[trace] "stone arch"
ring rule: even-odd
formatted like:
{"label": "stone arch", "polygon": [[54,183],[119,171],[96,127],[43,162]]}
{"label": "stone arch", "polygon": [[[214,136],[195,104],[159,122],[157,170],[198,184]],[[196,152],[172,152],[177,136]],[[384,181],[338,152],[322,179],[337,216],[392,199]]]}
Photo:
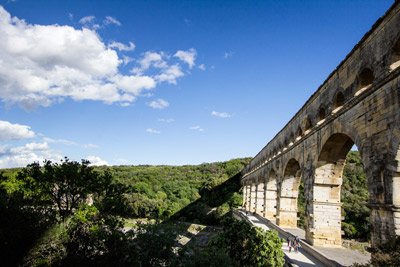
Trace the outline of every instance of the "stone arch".
{"label": "stone arch", "polygon": [[288,147],[291,147],[295,141],[295,134],[292,132],[290,132],[289,138]]}
{"label": "stone arch", "polygon": [[345,102],[345,97],[343,93],[344,92],[338,91],[335,96],[333,102],[333,113],[340,109],[344,104]]}
{"label": "stone arch", "polygon": [[288,161],[285,168],[279,194],[279,209],[278,213],[277,220],[278,225],[285,227],[297,227],[297,209],[298,189],[300,184],[301,174],[301,170],[299,162],[293,158]]}
{"label": "stone arch", "polygon": [[390,70],[393,70],[399,67],[400,65],[400,37],[394,45],[391,52],[390,59]]}
{"label": "stone arch", "polygon": [[317,121],[320,123],[325,120],[325,119],[327,115],[326,108],[325,109],[324,105],[322,105],[319,107]]}
{"label": "stone arch", "polygon": [[319,154],[314,176],[313,187],[313,203],[312,207],[313,219],[311,225],[311,242],[313,245],[328,246],[341,246],[341,194],[342,177],[346,156],[354,144],[353,139],[347,135],[342,133],[335,133],[330,136],[323,145]]}
{"label": "stone arch", "polygon": [[276,217],[277,203],[277,176],[275,170],[271,168],[268,175],[266,180],[265,191],[265,202],[264,217],[270,220],[275,221]]}
{"label": "stone arch", "polygon": [[301,139],[303,135],[303,132],[300,126],[298,126],[296,132],[296,137],[295,139],[296,141]]}
{"label": "stone arch", "polygon": [[305,118],[303,124],[304,122],[304,133],[306,134],[311,131],[312,125],[311,120],[309,116],[305,116],[307,117]]}
{"label": "stone arch", "polygon": [[282,151],[283,151],[287,150],[288,146],[289,148],[290,136],[288,137],[289,136],[285,137],[283,144],[283,146]]}
{"label": "stone arch", "polygon": [[365,68],[359,73],[357,81],[356,93],[355,94],[356,96],[360,94],[371,86],[375,78],[374,75],[373,71],[369,68]]}

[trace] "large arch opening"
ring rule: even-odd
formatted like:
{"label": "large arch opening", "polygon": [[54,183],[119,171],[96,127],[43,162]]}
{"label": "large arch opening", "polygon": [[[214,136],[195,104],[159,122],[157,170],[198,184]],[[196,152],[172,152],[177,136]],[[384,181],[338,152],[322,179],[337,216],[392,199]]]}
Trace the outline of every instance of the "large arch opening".
{"label": "large arch opening", "polygon": [[286,166],[280,190],[279,203],[279,214],[277,220],[278,225],[284,227],[293,228],[297,227],[298,193],[301,177],[300,165],[296,159],[290,159]]}
{"label": "large arch opening", "polygon": [[[338,133],[331,136],[324,145],[319,155],[318,162],[316,167],[313,188],[313,203],[312,208],[313,212],[310,235],[312,244],[322,246],[342,246],[342,230],[346,237],[355,238],[367,235],[369,226],[368,218],[369,212],[367,207],[368,197],[367,180],[361,160],[359,152],[355,151],[350,152],[355,143],[348,135]],[[342,217],[344,217],[344,221],[342,224]]]}
{"label": "large arch opening", "polygon": [[276,218],[277,202],[277,178],[276,174],[274,170],[271,170],[266,180],[265,193],[265,204],[264,217],[270,220],[275,222]]}

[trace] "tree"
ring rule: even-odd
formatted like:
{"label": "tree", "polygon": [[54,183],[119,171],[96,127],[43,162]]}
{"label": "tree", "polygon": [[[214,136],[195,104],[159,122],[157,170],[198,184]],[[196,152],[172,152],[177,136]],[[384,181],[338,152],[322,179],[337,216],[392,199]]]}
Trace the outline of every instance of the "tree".
{"label": "tree", "polygon": [[215,240],[211,241],[210,245],[216,248],[226,248],[226,251],[236,266],[283,266],[284,262],[284,255],[282,249],[282,241],[279,237],[276,231],[265,231],[260,228],[252,226],[245,222],[229,218],[224,221],[224,227],[222,233],[218,235]]}
{"label": "tree", "polygon": [[98,173],[94,171],[93,167],[89,166],[90,162],[82,159],[81,163],[75,161],[71,161],[66,157],[60,164],[51,162],[50,160],[46,160],[42,168],[38,162],[30,164],[18,174],[17,179],[23,181],[25,187],[29,189],[32,194],[31,198],[39,200],[44,204],[57,207],[58,215],[64,220],[77,208],[79,204],[85,201],[90,193],[97,191],[98,187],[102,185],[100,177]]}

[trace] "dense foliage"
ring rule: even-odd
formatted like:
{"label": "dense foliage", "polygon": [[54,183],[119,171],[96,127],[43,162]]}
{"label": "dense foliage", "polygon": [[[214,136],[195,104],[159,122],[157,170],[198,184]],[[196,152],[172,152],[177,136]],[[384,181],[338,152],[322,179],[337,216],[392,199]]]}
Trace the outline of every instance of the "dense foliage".
{"label": "dense foliage", "polygon": [[252,226],[246,222],[233,219],[227,219],[224,223],[224,230],[218,235],[216,239],[211,242],[211,246],[218,248],[224,248],[227,253],[230,257],[235,266],[283,266],[284,262],[284,254],[282,250],[282,241],[279,237],[277,232],[272,230],[270,231],[265,231],[260,228]]}
{"label": "dense foliage", "polygon": [[347,238],[365,239],[369,238],[370,226],[369,217],[370,211],[367,205],[369,197],[366,176],[359,152],[357,151],[350,151],[346,159],[346,163],[343,174],[343,182],[341,194],[341,200],[343,204],[342,209],[342,216],[344,216],[344,220],[342,223],[342,228]]}
{"label": "dense foliage", "polygon": [[247,159],[235,159],[230,161],[197,165],[175,166],[115,166],[108,168],[115,180],[129,188],[129,193],[125,195],[127,205],[125,210],[120,210],[119,215],[132,218],[142,218],[167,219],[172,217],[177,220],[192,221],[210,224],[216,224],[229,211],[230,207],[236,207],[242,205],[242,196],[238,193],[240,189],[240,177],[237,175],[240,171],[249,161],[248,157]]}
{"label": "dense foliage", "polygon": [[[29,255],[24,259],[27,265],[44,265],[86,263],[98,265],[102,262],[112,262],[118,253],[111,248],[119,246],[119,251],[125,251],[128,245],[132,247],[132,242],[123,241],[127,235],[121,236],[121,222],[116,216],[136,218],[177,219],[203,221],[216,224],[232,207],[241,205],[242,197],[237,193],[240,188],[239,177],[228,179],[241,170],[249,159],[239,159],[226,162],[177,167],[171,166],[119,166],[108,168],[97,168],[90,166],[88,161],[77,162],[65,159],[61,163],[45,162],[43,168],[36,162],[23,169],[2,170],[0,177],[0,256],[9,260],[10,265],[16,265],[30,249]],[[144,246],[139,244],[143,235],[138,234],[133,238],[137,241],[133,247]],[[82,208],[85,203],[93,203],[92,209]],[[144,259],[145,255],[139,254],[129,259]],[[150,229],[145,230],[147,236],[151,233],[158,234]],[[202,212],[195,212],[201,206]],[[154,243],[149,247],[157,247]],[[92,248],[88,252],[85,248]],[[129,251],[138,251],[136,248]],[[60,235],[54,239],[55,234]]]}

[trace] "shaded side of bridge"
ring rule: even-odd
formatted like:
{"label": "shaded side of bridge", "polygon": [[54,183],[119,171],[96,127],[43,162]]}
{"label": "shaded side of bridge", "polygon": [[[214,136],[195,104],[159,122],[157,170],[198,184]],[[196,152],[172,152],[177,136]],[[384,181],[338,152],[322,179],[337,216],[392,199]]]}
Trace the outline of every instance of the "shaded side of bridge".
{"label": "shaded side of bridge", "polygon": [[297,203],[300,182],[303,181],[306,201],[306,240],[312,244],[322,246],[341,246],[341,193],[342,175],[346,156],[354,144],[359,149],[368,181],[369,205],[371,212],[371,240],[373,246],[383,244],[400,235],[400,77],[400,1],[396,1],[383,17],[377,21],[371,29],[297,113],[275,137],[256,155],[242,173],[242,181],[245,206],[248,211],[254,212],[274,221],[282,227],[297,227]]}

